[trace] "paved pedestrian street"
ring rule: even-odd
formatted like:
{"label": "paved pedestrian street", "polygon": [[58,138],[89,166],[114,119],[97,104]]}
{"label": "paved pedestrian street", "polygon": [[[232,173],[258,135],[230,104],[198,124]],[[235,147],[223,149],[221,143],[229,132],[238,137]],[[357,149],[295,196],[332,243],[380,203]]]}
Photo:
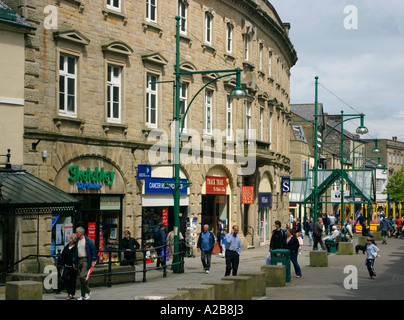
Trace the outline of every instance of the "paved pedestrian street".
{"label": "paved pedestrian street", "polygon": [[[291,264],[291,281],[281,288],[267,288],[265,297],[253,297],[253,300],[350,300],[379,300],[404,299],[404,240],[391,238],[386,245],[379,241],[375,243],[380,249],[380,257],[375,260],[376,279],[370,279],[365,263],[365,256],[362,252],[348,256],[333,254],[328,255],[328,267],[310,267],[309,254],[312,248],[308,243],[309,238],[305,237],[302,251],[298,259],[303,274],[302,278],[296,279],[293,267]],[[185,263],[185,272],[181,274],[175,274],[167,270],[167,277],[163,278],[163,272],[156,270],[147,273],[147,282],[142,282],[142,274],[138,273],[136,283],[115,285],[110,288],[104,287],[92,288],[91,300],[133,300],[135,296],[164,296],[171,295],[176,292],[178,287],[189,286],[198,286],[205,280],[219,280],[224,276],[225,268],[225,258],[215,253],[212,257],[211,273],[206,275],[203,271],[200,257],[186,258]],[[261,266],[265,264],[268,246],[264,246],[259,248],[243,251],[241,256],[239,272],[248,271],[260,271]],[[43,294],[43,300],[64,300],[66,295],[62,294]],[[353,265],[357,271],[357,288],[348,289],[344,288],[344,279],[350,286],[354,285],[351,279],[356,279],[355,274],[351,271]],[[354,247],[357,243],[357,235],[354,240]],[[344,269],[347,265],[349,269],[344,274]]]}

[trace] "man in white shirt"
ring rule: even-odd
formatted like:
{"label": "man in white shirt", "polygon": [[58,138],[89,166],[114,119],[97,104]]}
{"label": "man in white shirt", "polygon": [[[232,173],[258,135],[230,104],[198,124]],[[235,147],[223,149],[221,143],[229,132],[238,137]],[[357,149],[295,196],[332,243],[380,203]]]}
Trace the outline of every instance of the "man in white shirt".
{"label": "man in white shirt", "polygon": [[239,227],[237,225],[233,225],[231,233],[226,234],[225,238],[226,242],[225,259],[226,257],[226,267],[225,276],[229,276],[231,272],[234,277],[235,275],[236,277],[239,263],[239,259],[241,252],[241,241],[240,236],[238,236]]}

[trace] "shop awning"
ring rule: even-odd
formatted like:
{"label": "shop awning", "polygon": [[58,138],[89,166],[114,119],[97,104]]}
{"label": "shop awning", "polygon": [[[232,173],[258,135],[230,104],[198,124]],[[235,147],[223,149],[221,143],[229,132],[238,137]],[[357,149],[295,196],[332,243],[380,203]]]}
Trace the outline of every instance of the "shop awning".
{"label": "shop awning", "polygon": [[46,214],[50,215],[55,214],[72,214],[80,204],[79,200],[44,181],[30,174],[24,170],[17,170],[5,169],[0,171],[0,215],[39,215]]}

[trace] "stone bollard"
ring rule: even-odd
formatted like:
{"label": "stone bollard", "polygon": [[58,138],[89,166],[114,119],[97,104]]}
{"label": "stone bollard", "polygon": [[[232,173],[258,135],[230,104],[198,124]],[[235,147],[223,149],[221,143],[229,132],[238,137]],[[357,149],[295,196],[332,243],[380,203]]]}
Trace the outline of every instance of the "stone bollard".
{"label": "stone bollard", "polygon": [[375,241],[382,241],[382,236],[381,231],[377,231],[379,232],[373,232],[372,234],[374,238]]}
{"label": "stone bollard", "polygon": [[189,300],[215,300],[215,287],[212,285],[206,285],[204,286],[192,286],[180,287],[176,289],[179,290],[184,290],[189,292]]}
{"label": "stone bollard", "polygon": [[218,280],[220,281],[207,281],[200,284],[205,285],[211,285],[215,287],[215,300],[234,300],[237,293],[235,291],[235,285],[234,281],[223,281]]}
{"label": "stone bollard", "polygon": [[286,285],[286,267],[283,265],[265,265],[261,266],[261,271],[265,273],[266,282],[266,287],[282,287]]}
{"label": "stone bollard", "polygon": [[358,244],[363,246],[367,244],[367,238],[369,237],[365,236],[359,236],[358,239]]}
{"label": "stone bollard", "polygon": [[252,298],[252,294],[253,290],[252,288],[251,277],[247,276],[241,276],[237,275],[239,276],[226,276],[221,279],[221,280],[226,281],[234,281],[235,289],[235,295],[234,300],[251,300]]}
{"label": "stone bollard", "polygon": [[6,300],[42,300],[42,283],[35,281],[11,281],[6,283],[5,296]]}
{"label": "stone bollard", "polygon": [[354,248],[353,247],[353,243],[349,242],[340,242],[339,245],[339,255],[353,255]]}
{"label": "stone bollard", "polygon": [[190,295],[188,291],[184,290],[177,292],[171,295],[166,295],[146,296],[136,296],[135,295],[134,300],[170,300],[177,301],[190,300]]}
{"label": "stone bollard", "polygon": [[313,267],[328,267],[328,258],[327,251],[311,251],[310,254],[310,266]]}
{"label": "stone bollard", "polygon": [[237,275],[242,276],[246,276],[251,277],[251,284],[253,288],[253,292],[252,293],[253,297],[265,296],[266,294],[266,275],[264,272],[244,271],[246,272],[241,272]]}

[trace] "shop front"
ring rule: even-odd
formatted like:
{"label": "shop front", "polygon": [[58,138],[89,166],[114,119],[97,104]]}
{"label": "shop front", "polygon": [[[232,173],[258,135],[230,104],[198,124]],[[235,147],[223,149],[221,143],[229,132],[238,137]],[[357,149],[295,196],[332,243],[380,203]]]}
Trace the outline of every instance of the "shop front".
{"label": "shop front", "polygon": [[[174,179],[161,177],[153,177],[144,179],[144,182],[142,198],[142,247],[148,250],[154,246],[154,235],[161,223],[165,225],[167,233],[173,230],[174,224],[174,199],[173,195]],[[186,220],[188,213],[188,203],[189,205],[187,179],[180,179],[181,185],[180,208],[179,219],[180,217],[180,226],[179,230],[183,237],[185,236],[186,226]]]}
{"label": "shop front", "polygon": [[103,158],[93,157],[81,157],[66,164],[59,172],[56,177],[55,185],[59,188],[72,195],[82,203],[82,209],[75,219],[70,216],[58,217],[60,216],[53,216],[52,223],[52,251],[57,252],[62,249],[67,244],[69,235],[74,232],[77,227],[82,226],[86,230],[86,234],[93,240],[98,250],[101,251],[111,250],[113,255],[113,259],[117,259],[119,255],[117,251],[119,248],[122,235],[123,210],[125,201],[125,187],[124,180],[118,168],[107,160]]}
{"label": "shop front", "polygon": [[221,220],[226,228],[228,228],[229,222],[229,196],[227,193],[227,178],[218,176],[207,176],[205,180],[205,194],[202,194],[202,226],[206,224],[208,225],[210,230],[217,236],[217,231],[218,221]]}
{"label": "shop front", "polygon": [[270,181],[270,177],[268,173],[264,173],[260,181],[258,189],[258,225],[257,232],[260,239],[260,243],[264,244],[270,241],[271,231],[273,229],[274,225],[273,217],[271,216],[272,204],[272,189]]}
{"label": "shop front", "polygon": [[272,227],[270,221],[271,221],[270,216],[272,204],[272,193],[259,193],[258,197],[259,201],[258,218],[258,236],[260,237],[260,241],[265,243],[269,241],[270,240],[271,228]]}

